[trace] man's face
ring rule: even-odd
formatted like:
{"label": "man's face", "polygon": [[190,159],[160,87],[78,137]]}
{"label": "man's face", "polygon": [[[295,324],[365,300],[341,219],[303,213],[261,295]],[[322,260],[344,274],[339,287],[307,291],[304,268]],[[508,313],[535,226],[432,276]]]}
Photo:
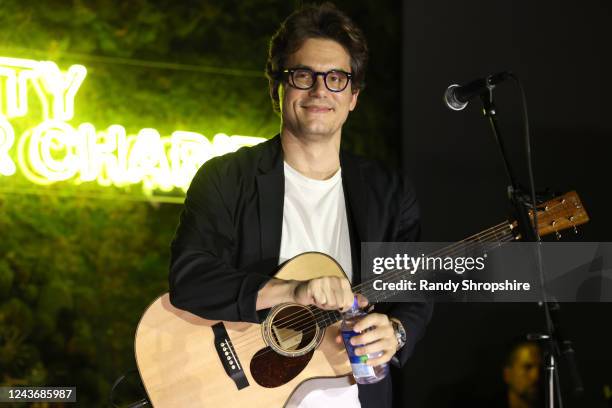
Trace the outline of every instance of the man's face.
{"label": "man's face", "polygon": [[[306,90],[297,89],[286,83],[282,84],[279,89],[279,94],[283,129],[292,133],[295,137],[313,140],[329,139],[335,135],[339,136],[341,128],[348,117],[348,113],[356,107],[358,92],[352,93],[352,82],[341,92],[333,92],[327,89],[322,76],[318,76],[313,88]],[[312,38],[305,41],[301,48],[289,57],[285,68],[289,69],[298,67],[310,69],[317,72],[325,72],[336,69],[351,73],[350,56],[340,44],[332,40]]]}
{"label": "man's face", "polygon": [[542,362],[539,348],[534,345],[525,345],[516,350],[514,360],[512,364],[504,369],[504,379],[510,390],[519,396],[524,400],[530,402],[536,401],[538,396],[540,371]]}

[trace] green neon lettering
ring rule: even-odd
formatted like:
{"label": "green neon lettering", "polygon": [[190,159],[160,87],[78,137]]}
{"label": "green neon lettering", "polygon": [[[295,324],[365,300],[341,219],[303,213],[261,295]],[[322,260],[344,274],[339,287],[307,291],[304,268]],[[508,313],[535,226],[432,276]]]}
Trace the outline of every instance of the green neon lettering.
{"label": "green neon lettering", "polygon": [[14,143],[14,130],[12,126],[4,116],[0,116],[0,174],[6,176],[11,176],[16,172],[16,168],[15,164],[8,153]]}
{"label": "green neon lettering", "polygon": [[84,166],[80,171],[80,181],[92,181],[96,180],[100,185],[105,186],[113,184],[120,186],[126,184],[125,177],[127,170],[127,158],[128,148],[125,127],[118,125],[112,125],[105,131],[97,132],[92,124],[88,123],[84,123],[79,126],[77,132],[85,147],[80,153],[85,159],[82,161]]}
{"label": "green neon lettering", "polygon": [[139,131],[138,135],[129,137],[128,139],[129,151],[127,161],[128,166],[127,173],[127,180],[131,183],[137,183],[142,182],[144,191],[149,192],[155,189],[163,191],[170,191],[172,188],[172,181],[169,164],[166,155],[166,143],[160,136],[157,130],[150,128],[144,128]]}
{"label": "green neon lettering", "polygon": [[[56,64],[50,61],[41,61],[38,65],[36,71],[38,75],[38,81],[43,86],[36,89],[42,104],[46,108],[45,113],[49,118],[67,121],[73,118],[74,114],[74,99],[77,92],[86,76],[86,68],[81,65],[72,65],[67,72],[61,72]],[[48,110],[47,98],[51,98],[51,111]]]}
{"label": "green neon lettering", "polygon": [[0,100],[1,110],[2,114],[9,118],[13,117],[24,116],[27,112],[27,84],[36,76],[35,72],[38,62],[31,60],[4,57],[0,57],[0,75],[2,94]]}
{"label": "green neon lettering", "polygon": [[29,180],[38,184],[47,184],[72,178],[83,165],[77,151],[82,149],[79,145],[79,139],[70,125],[60,121],[48,120],[31,130],[24,133],[19,142],[18,151],[18,164],[24,174]]}
{"label": "green neon lettering", "polygon": [[[243,146],[252,146],[266,139],[239,135],[229,136],[224,133],[217,134],[210,140],[200,133],[177,130],[168,137],[161,137],[157,130],[150,128],[141,129],[138,134],[128,136],[123,126],[115,124],[102,131],[97,131],[92,123],[82,123],[75,128],[66,122],[74,117],[74,99],[88,71],[81,65],[73,65],[65,72],[61,72],[56,62],[0,57],[0,175],[12,176],[18,167],[26,178],[36,184],[47,184],[71,179],[75,182],[95,182],[103,186],[125,186],[131,184],[142,183],[145,194],[150,194],[155,190],[170,191],[176,188],[185,191],[198,168],[212,157],[232,152]],[[7,119],[26,115],[29,109],[27,96],[30,85],[36,93],[43,113],[43,120],[38,126],[27,130],[16,141],[13,127]],[[10,156],[10,151],[17,141],[17,156],[16,164]]]}
{"label": "green neon lettering", "polygon": [[174,131],[170,138],[170,159],[172,174],[172,178],[175,186],[186,191],[192,179],[199,167],[213,156],[213,147],[209,140],[199,133],[183,131]]}

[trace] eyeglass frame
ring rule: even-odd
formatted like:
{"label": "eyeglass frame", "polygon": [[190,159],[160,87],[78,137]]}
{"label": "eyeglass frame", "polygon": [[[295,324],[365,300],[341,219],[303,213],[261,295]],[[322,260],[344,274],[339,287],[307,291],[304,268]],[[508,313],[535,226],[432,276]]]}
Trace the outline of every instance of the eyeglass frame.
{"label": "eyeglass frame", "polygon": [[[352,80],[353,74],[342,70],[334,69],[326,72],[316,71],[309,68],[303,67],[298,67],[296,68],[285,69],[280,72],[282,74],[287,74],[291,81],[288,81],[289,85],[297,89],[302,90],[308,90],[312,89],[315,85],[318,76],[323,76],[323,82],[327,90],[331,92],[338,93],[343,92],[348,86],[348,85]],[[294,80],[293,73],[298,70],[310,71],[313,79],[312,85],[307,88],[303,88],[296,86]],[[326,80],[328,75],[335,72],[336,73],[341,73],[347,76],[347,81],[345,85],[342,89],[338,90],[332,90],[328,85]]]}

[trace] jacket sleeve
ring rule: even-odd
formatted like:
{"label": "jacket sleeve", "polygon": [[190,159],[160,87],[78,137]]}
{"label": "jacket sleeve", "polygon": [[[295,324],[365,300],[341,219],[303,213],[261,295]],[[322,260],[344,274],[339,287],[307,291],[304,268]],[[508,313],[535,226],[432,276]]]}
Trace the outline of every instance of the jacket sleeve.
{"label": "jacket sleeve", "polygon": [[[170,301],[176,307],[188,311],[206,319],[215,320],[259,322],[256,308],[257,292],[271,279],[271,275],[277,268],[277,260],[271,259],[238,268],[237,253],[236,221],[234,217],[236,204],[228,187],[223,188],[221,175],[214,159],[201,166],[187,191],[184,207],[176,233],[171,245],[171,261],[169,277]],[[231,178],[227,178],[225,183],[230,183]]]}
{"label": "jacket sleeve", "polygon": [[[416,344],[423,336],[427,325],[431,318],[433,310],[433,302],[427,301],[425,302],[399,303],[394,303],[388,311],[389,317],[394,317],[400,320],[406,331],[407,338],[406,343],[396,354],[393,359],[396,365],[403,366],[412,354]],[[400,210],[400,218],[396,238],[396,242],[414,242],[420,240],[420,214],[418,205],[414,191],[407,179],[403,183],[402,204]]]}

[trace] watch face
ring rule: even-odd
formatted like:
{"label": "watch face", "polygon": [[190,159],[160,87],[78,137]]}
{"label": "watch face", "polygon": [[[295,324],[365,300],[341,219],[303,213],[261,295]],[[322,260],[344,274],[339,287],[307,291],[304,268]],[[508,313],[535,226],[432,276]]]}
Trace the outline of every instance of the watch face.
{"label": "watch face", "polygon": [[393,320],[393,325],[395,332],[396,337],[399,345],[399,347],[401,347],[405,344],[406,340],[406,333],[401,324],[397,321]]}

